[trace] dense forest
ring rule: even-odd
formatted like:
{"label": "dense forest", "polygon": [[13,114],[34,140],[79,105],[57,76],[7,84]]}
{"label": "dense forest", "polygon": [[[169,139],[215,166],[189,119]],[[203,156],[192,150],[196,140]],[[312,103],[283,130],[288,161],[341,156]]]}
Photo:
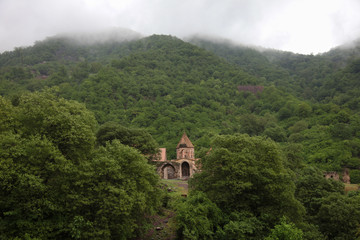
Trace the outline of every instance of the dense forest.
{"label": "dense forest", "polygon": [[169,159],[175,158],[175,147],[184,130],[194,143],[196,157],[201,158],[202,171],[190,180],[190,197],[176,202],[178,238],[183,239],[355,239],[360,237],[360,195],[356,192],[345,193],[343,183],[323,178],[324,171],[336,171],[340,173],[347,167],[353,184],[360,184],[360,41],[317,55],[304,55],[281,51],[243,46],[219,39],[190,38],[185,41],[172,36],[154,35],[130,40],[83,43],[68,36],[56,36],[37,42],[31,47],[20,48],[0,54],[0,187],[0,237],[6,239],[127,239],[142,235],[146,228],[147,216],[159,211],[167,198],[151,162],[151,156],[157,152],[158,147],[167,147]]}

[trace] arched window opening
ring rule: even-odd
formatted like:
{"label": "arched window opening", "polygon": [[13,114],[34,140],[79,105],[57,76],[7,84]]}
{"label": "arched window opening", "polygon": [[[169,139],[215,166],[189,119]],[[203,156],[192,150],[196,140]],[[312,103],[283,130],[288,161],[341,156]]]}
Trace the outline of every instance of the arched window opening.
{"label": "arched window opening", "polygon": [[176,178],[175,171],[174,167],[172,165],[168,164],[164,166],[163,169],[163,178],[166,179],[172,179]]}
{"label": "arched window opening", "polygon": [[188,163],[187,162],[183,162],[181,165],[182,173],[182,177],[189,177],[190,175],[190,167]]}

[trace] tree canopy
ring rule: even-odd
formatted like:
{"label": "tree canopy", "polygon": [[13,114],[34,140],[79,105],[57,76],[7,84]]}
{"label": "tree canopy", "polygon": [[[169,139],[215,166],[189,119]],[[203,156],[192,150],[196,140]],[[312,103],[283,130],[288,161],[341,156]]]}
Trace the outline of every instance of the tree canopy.
{"label": "tree canopy", "polygon": [[[135,236],[146,214],[155,209],[158,203],[157,177],[146,161],[160,146],[168,149],[168,159],[175,158],[175,147],[182,132],[186,131],[194,144],[197,157],[201,157],[204,171],[193,179],[194,192],[179,206],[180,235],[187,238],[240,239],[259,239],[302,235],[302,239],[355,239],[356,233],[358,199],[355,193],[344,195],[343,185],[323,179],[323,171],[341,171],[346,167],[349,171],[352,183],[360,183],[360,131],[359,40],[351,46],[337,48],[320,55],[303,55],[280,51],[239,46],[227,42],[195,38],[184,41],[172,36],[155,35],[126,41],[83,44],[69,37],[52,37],[31,46],[0,54],[0,168],[1,194],[0,233],[2,238],[129,238]],[[349,212],[354,213],[354,218],[344,216]],[[198,216],[192,215],[191,209],[197,210]],[[203,223],[203,228],[199,227],[192,222]]]}
{"label": "tree canopy", "polygon": [[126,239],[137,234],[146,214],[150,214],[157,209],[160,203],[160,190],[156,187],[158,183],[158,177],[143,155],[133,148],[123,145],[117,140],[108,143],[104,146],[96,147],[95,142],[95,131],[97,124],[94,115],[81,104],[58,97],[49,91],[27,94],[19,97],[12,102],[0,96],[0,130],[0,237],[6,239],[19,238],[48,239],[96,239],[100,238],[109,239]]}

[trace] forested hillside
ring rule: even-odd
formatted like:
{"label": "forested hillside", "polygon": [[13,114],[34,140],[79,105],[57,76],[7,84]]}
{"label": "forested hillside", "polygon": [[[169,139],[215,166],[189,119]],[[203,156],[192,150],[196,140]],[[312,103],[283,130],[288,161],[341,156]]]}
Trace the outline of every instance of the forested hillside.
{"label": "forested hillside", "polygon": [[[267,136],[278,142],[282,142],[284,147],[298,143],[303,149],[300,156],[307,162],[314,163],[327,170],[338,170],[345,166],[355,169],[360,166],[360,143],[358,139],[359,120],[359,76],[357,55],[337,49],[323,55],[309,56],[269,50],[260,51],[245,47],[239,47],[225,43],[216,43],[206,40],[192,40],[198,47],[171,36],[160,36],[156,35],[139,40],[81,45],[69,38],[55,37],[37,43],[31,47],[1,54],[0,59],[1,94],[16,97],[20,92],[41,90],[46,87],[57,87],[59,95],[85,103],[88,108],[94,112],[97,120],[101,124],[112,120],[127,127],[136,127],[147,129],[160,145],[169,149],[170,157],[174,157],[176,141],[183,131],[187,131],[194,143],[200,155],[208,150],[211,137],[218,134],[244,133]],[[262,86],[264,90],[254,93],[238,86]]]}
{"label": "forested hillside", "polygon": [[[55,182],[66,175],[65,187],[79,188],[80,193],[57,199],[56,194],[50,195],[39,206],[53,210],[67,201],[74,200],[77,205],[76,212],[59,223],[73,222],[61,233],[61,226],[52,224],[62,217],[63,209],[49,217],[46,212],[37,215],[60,236],[79,238],[122,235],[117,228],[123,228],[127,237],[135,236],[146,214],[150,214],[159,205],[160,197],[154,197],[153,209],[148,198],[159,193],[149,185],[158,184],[139,152],[149,159],[158,146],[167,148],[168,159],[175,158],[175,147],[184,130],[194,143],[196,156],[204,159],[202,173],[195,177],[192,184],[195,193],[178,207],[179,235],[186,239],[262,239],[272,233],[276,236],[275,226],[289,229],[299,236],[297,230],[302,229],[305,239],[350,239],[358,230],[356,217],[344,225],[344,230],[332,231],[331,224],[337,224],[326,213],[336,199],[350,211],[354,210],[360,216],[358,195],[346,196],[340,183],[328,182],[322,177],[322,171],[339,171],[349,167],[352,183],[360,183],[360,63],[359,44],[335,49],[320,55],[302,55],[274,50],[249,48],[225,42],[194,38],[186,42],[172,36],[154,35],[149,37],[85,43],[63,36],[51,37],[32,46],[0,54],[1,146],[4,151],[1,156],[4,172],[14,161],[19,167],[15,175],[1,175],[3,186],[13,180],[13,188],[2,191],[15,199],[23,194],[14,190],[18,187],[30,192],[23,183],[22,177],[31,178],[31,185],[35,190],[29,201],[49,188],[62,188]],[[116,200],[104,198],[109,209],[89,200],[101,196],[102,190],[83,183],[90,179],[101,182],[106,190],[123,196],[130,201],[139,195],[140,202],[126,209],[120,209],[102,222],[95,217],[117,205]],[[39,163],[30,157],[37,145],[46,146],[47,154],[38,160],[55,176],[36,179],[37,169],[28,173],[22,159],[31,159],[31,166]],[[31,222],[31,213],[15,212],[10,203],[1,217],[0,226],[13,229],[9,236],[15,236],[16,228],[7,216],[13,216]],[[188,218],[203,221],[203,211],[198,219],[191,210],[198,207],[202,202],[208,210],[206,229],[196,229]],[[100,164],[116,169],[111,175],[106,168],[96,180],[92,178]],[[115,174],[129,176],[132,190],[121,188],[126,180],[117,180]],[[123,166],[130,166],[133,158],[138,179],[133,179]],[[11,152],[15,145],[26,148],[19,156]],[[91,231],[91,225],[105,229],[103,235]],[[48,156],[58,162],[53,167],[45,164]],[[61,171],[61,164],[68,164],[73,172]],[[92,205],[100,212],[82,212]],[[136,216],[135,210],[138,205],[141,209],[141,217]],[[114,159],[120,156],[125,156],[120,165]],[[111,224],[112,219],[124,223],[118,226]],[[26,201],[21,204],[37,208]],[[127,228],[125,216],[130,216]],[[142,183],[146,194],[141,195]],[[67,124],[60,125],[62,117]],[[35,231],[36,226],[32,226],[29,231]],[[45,236],[41,231],[36,236]],[[234,200],[241,198],[241,203]]]}
{"label": "forested hillside", "polygon": [[250,47],[238,45],[222,40],[206,40],[193,37],[189,41],[216,54],[231,63],[239,66],[249,73],[265,79],[267,83],[272,83],[279,88],[291,93],[301,99],[308,100],[315,102],[327,103],[333,100],[339,105],[344,105],[358,111],[356,104],[359,94],[358,69],[357,69],[360,56],[360,41],[355,41],[351,44],[349,44],[335,48],[326,53],[315,55],[307,55],[297,54],[275,50],[259,48],[255,49]]}

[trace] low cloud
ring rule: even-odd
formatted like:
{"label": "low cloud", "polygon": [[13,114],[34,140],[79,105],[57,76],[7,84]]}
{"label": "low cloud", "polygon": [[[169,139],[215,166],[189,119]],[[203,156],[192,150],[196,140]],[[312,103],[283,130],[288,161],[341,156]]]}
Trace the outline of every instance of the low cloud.
{"label": "low cloud", "polygon": [[107,0],[103,1],[89,0],[0,0],[0,52],[11,50],[15,47],[30,45],[35,41],[64,32],[79,32],[98,31],[111,28],[128,28],[145,35],[158,34],[169,34],[181,37],[197,34],[216,36],[230,39],[235,42],[304,53],[316,52],[324,52],[335,46],[359,37],[360,31],[360,2],[355,0],[275,0],[271,1],[263,0],[226,0],[222,1],[212,0],[185,0],[181,1],[167,0]]}

